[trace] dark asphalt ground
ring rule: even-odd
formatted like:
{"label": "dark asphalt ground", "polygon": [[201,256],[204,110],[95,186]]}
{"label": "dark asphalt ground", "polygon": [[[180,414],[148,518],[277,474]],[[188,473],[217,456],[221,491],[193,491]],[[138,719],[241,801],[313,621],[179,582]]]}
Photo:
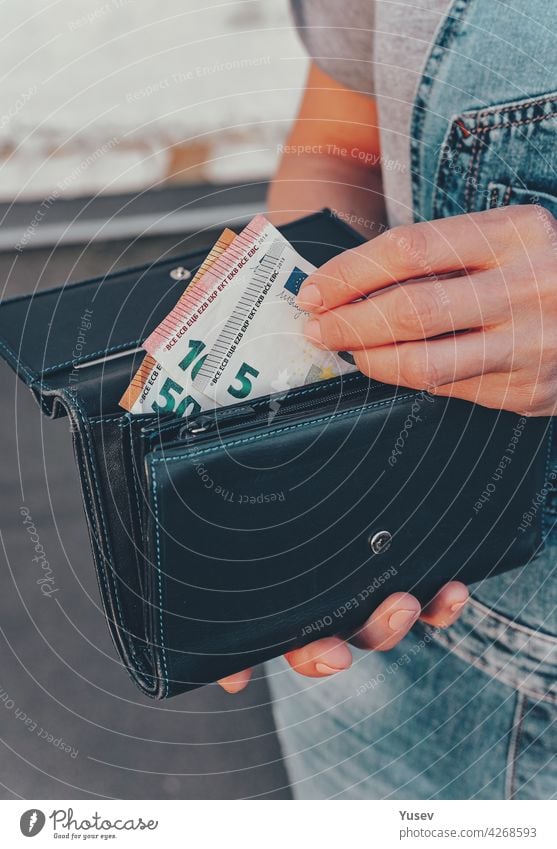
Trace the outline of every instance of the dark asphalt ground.
{"label": "dark asphalt ground", "polygon": [[[33,398],[3,362],[0,366],[2,394],[0,429],[2,441],[1,484],[2,567],[0,589],[0,797],[47,799],[85,798],[166,799],[290,798],[290,793],[273,725],[266,682],[260,674],[245,693],[231,698],[214,686],[157,704],[137,692],[116,657],[102,613],[91,556],[67,420],[50,421],[42,416]],[[130,247],[117,243],[12,254],[0,254],[0,278],[11,295],[49,287],[165,256],[182,254],[196,246],[190,239],[181,246],[174,237],[143,240]],[[29,509],[59,589],[50,599],[41,595],[33,547],[19,513],[22,503]]]}

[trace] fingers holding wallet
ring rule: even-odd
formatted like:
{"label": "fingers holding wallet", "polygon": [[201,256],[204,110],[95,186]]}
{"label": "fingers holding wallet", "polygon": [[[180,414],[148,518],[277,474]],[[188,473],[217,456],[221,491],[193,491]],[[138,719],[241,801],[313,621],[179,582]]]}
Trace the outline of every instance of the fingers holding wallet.
{"label": "fingers holding wallet", "polygon": [[[458,618],[468,599],[468,591],[465,585],[458,581],[451,581],[442,587],[430,602],[422,609],[417,599],[410,593],[399,592],[392,594],[380,604],[362,626],[351,635],[349,642],[358,648],[366,650],[385,651],[392,649],[406,636],[418,619],[435,627],[444,628],[453,624]],[[347,642],[339,637],[328,637],[313,642],[287,653],[285,657],[292,668],[300,674],[312,678],[326,677],[345,670],[351,666],[352,656]],[[220,680],[219,684],[229,693],[240,692],[248,683],[253,670],[245,670],[240,673]]]}

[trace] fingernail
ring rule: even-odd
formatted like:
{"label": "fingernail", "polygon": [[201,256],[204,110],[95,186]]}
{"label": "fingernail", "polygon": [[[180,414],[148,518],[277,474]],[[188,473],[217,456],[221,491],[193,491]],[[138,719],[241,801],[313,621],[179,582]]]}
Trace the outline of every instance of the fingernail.
{"label": "fingernail", "polygon": [[320,322],[314,319],[313,319],[306,323],[305,332],[311,341],[318,344],[322,344],[322,340]]}
{"label": "fingernail", "polygon": [[408,610],[399,610],[391,615],[388,621],[389,627],[394,631],[408,630],[414,623],[419,616],[419,612]]}
{"label": "fingernail", "polygon": [[228,694],[235,694],[242,689],[242,682],[230,682],[220,685]]}
{"label": "fingernail", "polygon": [[301,306],[308,310],[317,309],[323,305],[323,300],[320,289],[315,284],[309,284],[301,289],[298,295],[298,301]]}
{"label": "fingernail", "polygon": [[324,675],[330,675],[346,669],[350,667],[352,660],[351,651],[345,643],[340,643],[328,649],[325,653],[324,660],[317,661],[315,665],[315,670]]}
{"label": "fingernail", "polygon": [[324,663],[316,663],[315,670],[321,674],[326,675],[331,675],[343,670],[346,667],[339,668],[335,668]]}
{"label": "fingernail", "polygon": [[455,614],[459,611],[465,606],[467,602],[463,601],[458,603],[453,604],[450,608],[451,613]]}

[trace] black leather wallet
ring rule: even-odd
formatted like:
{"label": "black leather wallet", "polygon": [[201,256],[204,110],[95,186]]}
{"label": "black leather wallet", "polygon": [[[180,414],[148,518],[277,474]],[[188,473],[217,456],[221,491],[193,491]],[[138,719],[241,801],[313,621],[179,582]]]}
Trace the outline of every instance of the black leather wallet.
{"label": "black leather wallet", "polygon": [[[173,306],[185,286],[176,265],[194,272],[205,256],[200,252],[5,302],[0,308],[0,347],[5,358],[34,393],[46,416],[69,415],[100,592],[116,648],[135,682],[147,694],[161,699],[197,687],[323,636],[355,629],[385,597],[397,590],[412,591],[424,603],[451,577],[470,583],[527,562],[542,544],[539,518],[521,529],[521,518],[547,477],[550,420],[519,416],[378,383],[356,373],[228,407],[191,420],[155,415],[130,416],[117,403],[143,355],[136,349]],[[284,234],[315,266],[362,241],[359,236],[326,210],[283,227]]]}

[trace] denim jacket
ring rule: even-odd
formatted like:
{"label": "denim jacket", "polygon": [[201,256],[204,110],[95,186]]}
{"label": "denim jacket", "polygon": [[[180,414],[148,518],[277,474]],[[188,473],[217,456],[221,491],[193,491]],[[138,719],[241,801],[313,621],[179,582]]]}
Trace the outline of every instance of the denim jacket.
{"label": "denim jacket", "polygon": [[[555,15],[556,5],[547,0],[454,0],[434,39],[415,97],[411,129],[411,158],[414,220],[428,220],[510,204],[539,203],[557,216],[557,52],[553,32],[545,26],[550,14]],[[533,498],[532,515],[524,520],[541,522],[545,543],[534,559],[521,568],[470,587],[473,598],[458,624],[434,637],[461,656],[532,696],[557,701],[557,493],[551,480],[540,499]],[[557,439],[553,437],[551,469],[557,471]]]}

